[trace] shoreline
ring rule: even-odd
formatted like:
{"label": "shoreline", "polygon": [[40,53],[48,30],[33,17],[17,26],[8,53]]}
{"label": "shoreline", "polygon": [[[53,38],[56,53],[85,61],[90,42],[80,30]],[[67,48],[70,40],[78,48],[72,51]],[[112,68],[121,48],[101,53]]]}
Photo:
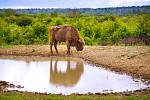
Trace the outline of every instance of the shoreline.
{"label": "shoreline", "polygon": [[[51,57],[56,57],[54,56],[61,57],[67,57],[80,58],[92,64],[114,71],[118,73],[123,73],[128,74],[143,81],[147,83],[150,83],[150,47],[148,46],[85,46],[85,47],[84,51],[80,52],[78,52],[74,49],[76,48],[71,48],[71,55],[67,56],[66,55],[66,50],[67,50],[65,45],[58,45],[59,56],[58,54],[57,56],[55,52],[53,56],[50,53],[49,49],[49,45],[17,45],[10,48],[0,48],[0,58],[4,57],[10,57],[13,59],[19,57],[22,59],[22,56],[27,57],[31,56],[30,57],[30,59],[47,59]],[[55,50],[53,48],[53,51],[55,51]]]}

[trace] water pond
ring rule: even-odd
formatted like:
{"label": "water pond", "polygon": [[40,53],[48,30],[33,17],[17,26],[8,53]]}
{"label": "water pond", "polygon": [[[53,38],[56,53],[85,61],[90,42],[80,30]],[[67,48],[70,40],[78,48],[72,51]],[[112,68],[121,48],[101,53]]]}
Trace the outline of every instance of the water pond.
{"label": "water pond", "polygon": [[80,59],[76,58],[63,58],[59,57],[61,58],[51,58],[50,57],[48,61],[27,61],[23,60],[5,59],[0,59],[0,80],[2,81],[6,81],[16,85],[20,85],[24,87],[22,88],[9,88],[7,89],[14,90],[24,91],[45,93],[59,94],[59,93],[67,95],[69,94],[76,93],[84,94],[89,92],[94,93],[100,92],[99,93],[117,92],[132,91],[146,88],[150,86],[143,83],[139,80],[137,79],[133,79],[132,77],[125,74],[119,74],[106,69],[89,64],[86,62]]}

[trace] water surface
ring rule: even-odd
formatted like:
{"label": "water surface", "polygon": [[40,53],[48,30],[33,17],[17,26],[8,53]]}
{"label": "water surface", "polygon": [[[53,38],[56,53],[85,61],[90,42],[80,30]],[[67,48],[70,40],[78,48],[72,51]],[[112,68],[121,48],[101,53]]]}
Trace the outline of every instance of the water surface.
{"label": "water surface", "polygon": [[63,94],[80,93],[82,94],[90,92],[93,93],[101,92],[99,93],[111,92],[115,92],[132,91],[146,88],[150,86],[143,83],[140,80],[134,79],[131,76],[119,74],[113,72],[100,67],[97,67],[93,65],[91,65],[80,59],[66,58],[50,58],[50,60],[48,61],[25,61],[6,59],[0,59],[0,80],[9,82],[13,84],[18,85],[24,86],[24,88],[17,89],[18,88],[8,88],[11,89],[15,89],[19,90],[20,91],[41,92],[41,93],[45,92],[54,94],[58,94],[61,93]]}

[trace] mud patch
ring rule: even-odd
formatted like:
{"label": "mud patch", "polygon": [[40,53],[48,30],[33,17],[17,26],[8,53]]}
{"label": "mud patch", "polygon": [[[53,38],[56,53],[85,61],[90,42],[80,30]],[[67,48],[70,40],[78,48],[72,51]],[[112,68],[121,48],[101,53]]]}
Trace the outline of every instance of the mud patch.
{"label": "mud patch", "polygon": [[25,88],[23,86],[19,85],[15,85],[11,83],[4,81],[0,81],[0,91],[5,91],[13,89],[18,89]]}

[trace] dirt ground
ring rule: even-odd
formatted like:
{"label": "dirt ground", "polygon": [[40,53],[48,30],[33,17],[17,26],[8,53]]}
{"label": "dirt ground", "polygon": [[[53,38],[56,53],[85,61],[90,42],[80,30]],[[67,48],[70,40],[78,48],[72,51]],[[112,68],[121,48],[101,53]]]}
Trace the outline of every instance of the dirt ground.
{"label": "dirt ground", "polygon": [[[90,62],[90,63],[95,64],[102,67],[110,69],[117,72],[130,74],[131,75],[137,78],[141,78],[141,80],[145,81],[150,82],[150,46],[85,46],[84,50],[81,52],[77,52],[73,47],[72,50],[71,57],[78,57]],[[64,45],[59,45],[58,47],[59,55],[55,55],[57,54],[51,55],[50,52],[49,45],[26,45],[28,46],[22,45],[17,45],[19,46],[14,46],[10,48],[0,48],[0,57],[7,56],[29,56],[32,58],[34,58],[36,56],[41,57],[44,59],[43,57],[47,58],[53,56],[59,56],[63,57],[67,56],[66,53],[66,46]]]}

